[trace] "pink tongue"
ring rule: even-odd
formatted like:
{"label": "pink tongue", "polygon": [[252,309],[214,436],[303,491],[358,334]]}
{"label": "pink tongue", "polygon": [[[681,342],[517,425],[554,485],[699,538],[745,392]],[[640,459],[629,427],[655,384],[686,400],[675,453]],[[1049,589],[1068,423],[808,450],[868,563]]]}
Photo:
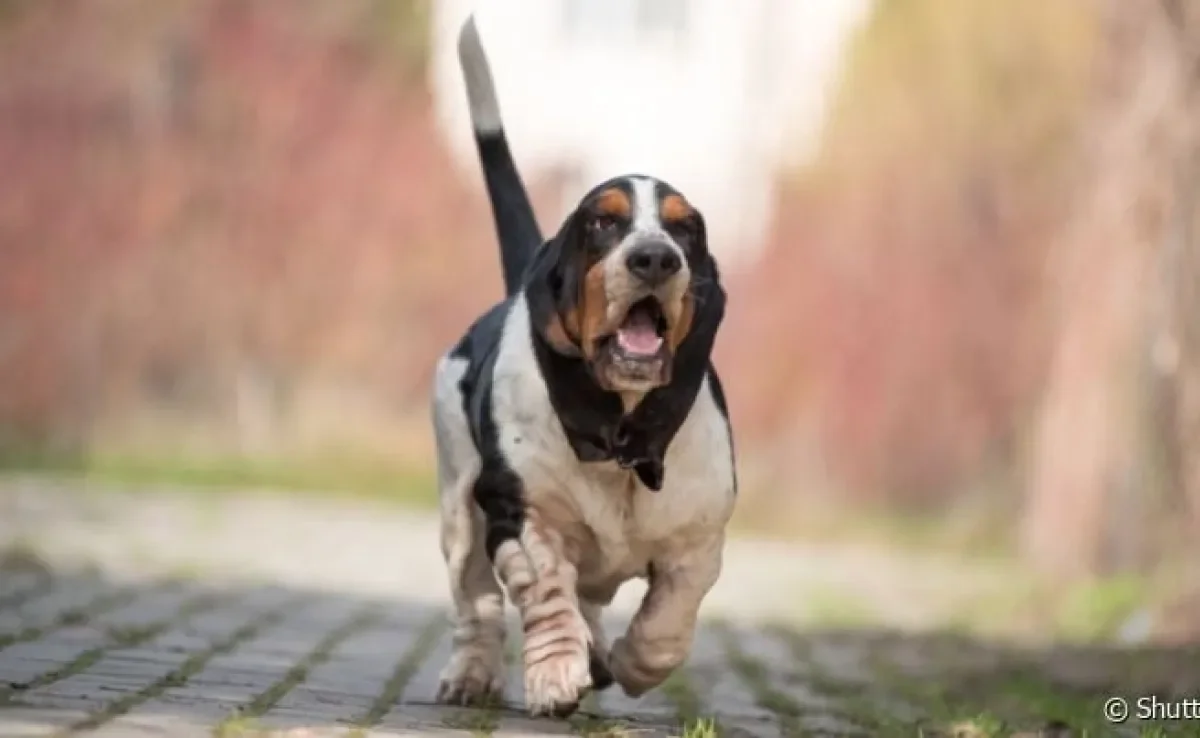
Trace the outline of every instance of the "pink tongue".
{"label": "pink tongue", "polygon": [[622,327],[618,331],[617,335],[618,343],[626,353],[639,355],[654,355],[660,347],[663,339],[656,334],[655,328],[648,316],[636,314],[630,316]]}

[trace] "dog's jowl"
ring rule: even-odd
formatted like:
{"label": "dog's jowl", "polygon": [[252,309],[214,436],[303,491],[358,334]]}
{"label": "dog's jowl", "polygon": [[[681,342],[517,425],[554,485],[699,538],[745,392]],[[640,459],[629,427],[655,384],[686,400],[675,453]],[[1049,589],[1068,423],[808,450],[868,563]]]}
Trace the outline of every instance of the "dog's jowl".
{"label": "dog's jowl", "polygon": [[[504,688],[505,594],[518,610],[523,630],[523,670],[527,709],[534,714],[569,715],[588,691],[615,683],[634,697],[660,684],[688,655],[701,603],[719,576],[724,535],[736,494],[732,435],[719,380],[709,357],[726,301],[699,209],[682,194],[653,176],[631,175],[604,182],[588,193],[551,238],[543,239],[509,150],[487,62],[473,19],[464,26],[459,47],[478,146],[499,237],[507,297],[479,318],[438,365],[433,411],[438,453],[443,548],[454,602],[454,652],[442,674],[438,700],[466,704],[499,697]],[[623,581],[646,577],[649,590],[623,635],[608,643],[599,616]]]}

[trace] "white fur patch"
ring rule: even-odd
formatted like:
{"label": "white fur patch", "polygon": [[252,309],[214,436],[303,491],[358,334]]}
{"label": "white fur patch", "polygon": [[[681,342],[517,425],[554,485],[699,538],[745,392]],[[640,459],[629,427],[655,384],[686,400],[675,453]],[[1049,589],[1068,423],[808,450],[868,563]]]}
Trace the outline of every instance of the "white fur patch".
{"label": "white fur patch", "polygon": [[468,360],[447,355],[440,360],[435,371],[433,407],[433,418],[438,455],[438,473],[439,487],[443,509],[448,505],[458,506],[459,499],[447,499],[445,494],[461,485],[461,477],[468,473],[472,478],[478,473],[479,455],[474,445],[464,407],[463,396],[459,388],[459,384],[468,367]]}
{"label": "white fur patch", "polygon": [[472,123],[475,130],[482,133],[494,133],[502,130],[503,125],[493,77],[473,14],[464,25],[459,38],[458,53],[465,80]]}
{"label": "white fur patch", "polygon": [[633,187],[633,232],[648,235],[665,235],[659,212],[659,204],[656,192],[657,184],[655,180],[644,177],[635,177],[630,180]]}

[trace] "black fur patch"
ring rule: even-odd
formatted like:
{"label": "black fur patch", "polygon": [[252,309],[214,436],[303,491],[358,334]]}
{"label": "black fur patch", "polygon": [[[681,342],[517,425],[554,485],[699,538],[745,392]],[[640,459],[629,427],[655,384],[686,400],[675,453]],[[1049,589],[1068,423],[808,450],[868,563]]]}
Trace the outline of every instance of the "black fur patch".
{"label": "black fur patch", "polygon": [[464,408],[475,446],[481,457],[481,469],[472,491],[474,500],[484,512],[486,525],[486,551],[490,560],[494,560],[495,552],[504,541],[519,539],[525,518],[523,483],[504,457],[499,446],[499,432],[491,410],[492,374],[498,354],[504,323],[511,310],[512,300],[507,300],[492,308],[473,324],[454,350],[451,356],[468,360],[468,366],[458,386],[463,396]]}

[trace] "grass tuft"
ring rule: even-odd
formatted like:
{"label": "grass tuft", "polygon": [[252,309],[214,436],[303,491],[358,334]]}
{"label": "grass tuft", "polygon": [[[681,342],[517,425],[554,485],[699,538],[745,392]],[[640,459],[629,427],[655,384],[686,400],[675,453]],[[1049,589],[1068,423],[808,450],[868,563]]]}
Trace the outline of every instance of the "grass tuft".
{"label": "grass tuft", "polygon": [[252,738],[267,733],[256,718],[247,716],[228,719],[217,725],[212,731],[214,738]]}
{"label": "grass tuft", "polygon": [[492,708],[480,708],[476,709],[468,708],[449,713],[443,719],[443,724],[450,728],[469,731],[477,738],[486,738],[492,735],[499,725],[499,717]]}
{"label": "grass tuft", "polygon": [[630,730],[628,725],[621,721],[596,715],[584,714],[577,714],[568,719],[574,733],[581,738],[627,738]]}
{"label": "grass tuft", "polygon": [[719,738],[720,732],[720,727],[715,719],[711,718],[698,718],[686,722],[683,727],[681,738]]}

